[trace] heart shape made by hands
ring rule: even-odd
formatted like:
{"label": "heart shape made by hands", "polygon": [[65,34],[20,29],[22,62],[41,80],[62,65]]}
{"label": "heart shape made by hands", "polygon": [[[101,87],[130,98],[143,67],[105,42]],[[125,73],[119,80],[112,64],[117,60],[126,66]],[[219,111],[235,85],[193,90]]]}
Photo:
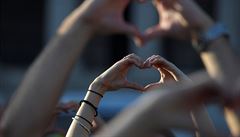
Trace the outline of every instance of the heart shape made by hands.
{"label": "heart shape made by hands", "polygon": [[[134,40],[137,45],[141,47],[142,46],[149,41],[153,39],[155,39],[159,37],[173,36],[180,39],[185,39],[190,37],[190,34],[188,28],[188,23],[185,19],[180,11],[182,10],[182,5],[176,1],[168,0],[154,0],[153,2],[154,6],[157,10],[159,17],[159,23],[154,26],[151,26],[145,30],[143,34],[138,31],[140,33],[135,33]],[[146,0],[140,0],[140,2],[145,3],[148,1]],[[137,28],[136,25],[135,28]]]}
{"label": "heart shape made by hands", "polygon": [[[141,91],[145,91],[154,87],[158,87],[165,83],[169,81],[184,81],[189,79],[185,74],[180,71],[175,65],[158,55],[154,55],[150,57],[145,61],[144,62],[141,58],[134,54],[129,54],[122,59],[117,62],[103,73],[96,78],[93,83],[102,83],[99,85],[103,85],[102,89],[110,91],[115,90],[122,88],[128,88],[137,90]],[[140,69],[146,69],[153,68],[158,70],[160,74],[161,78],[159,82],[152,83],[146,86],[145,87],[140,84],[132,82],[127,79],[127,75],[129,74],[129,70],[134,67],[134,66]]]}
{"label": "heart shape made by hands", "polygon": [[137,83],[139,85],[143,85],[141,86],[145,88],[143,89],[148,89],[154,85],[160,84],[161,75],[157,69],[153,67],[146,67],[140,68],[136,67],[132,67],[129,71],[128,74],[127,79],[132,82]]}
{"label": "heart shape made by hands", "polygon": [[[151,26],[142,34],[139,30],[136,25],[128,23],[124,19],[124,12],[128,6],[134,0],[102,0],[100,1],[85,1],[81,7],[79,11],[81,12],[83,7],[84,9],[88,9],[82,13],[83,22],[85,22],[90,26],[92,30],[96,30],[97,33],[106,34],[115,34],[117,33],[126,34],[134,37],[137,41],[135,40],[136,44],[140,46],[146,42],[157,37],[162,36],[173,36],[186,38],[190,32],[188,28],[197,27],[199,21],[198,17],[193,16],[191,12],[193,11],[197,13],[191,6],[196,6],[189,1],[164,0],[151,0],[157,10],[159,17],[159,23],[155,26]],[[143,3],[150,0],[137,0]],[[186,21],[185,19],[191,20],[191,22]],[[183,9],[188,11],[181,12]]]}
{"label": "heart shape made by hands", "polygon": [[[172,64],[163,58],[157,55],[153,55],[144,62],[143,67],[137,67],[138,69],[131,72],[132,74],[134,71],[135,75],[135,76],[140,74],[144,76],[150,75],[151,77],[151,79],[155,76],[154,80],[155,79],[159,79],[157,80],[159,81],[155,82],[146,83],[146,81],[150,81],[149,79],[145,79],[145,83],[141,80],[136,81],[138,84],[145,85],[144,87],[145,91],[153,90],[156,89],[169,82],[177,81],[176,78],[175,73],[178,71],[170,71],[174,69],[176,70]],[[157,77],[156,70],[158,71],[159,77]],[[132,79],[129,80],[133,81]],[[152,71],[153,70],[155,71]]]}

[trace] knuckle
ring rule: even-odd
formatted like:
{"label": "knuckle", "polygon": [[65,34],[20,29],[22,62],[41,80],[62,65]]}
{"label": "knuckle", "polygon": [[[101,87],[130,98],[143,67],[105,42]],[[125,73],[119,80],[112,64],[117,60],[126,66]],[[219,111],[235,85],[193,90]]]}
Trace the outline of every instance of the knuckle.
{"label": "knuckle", "polygon": [[136,54],[134,53],[130,54],[129,57],[132,57],[130,58],[135,57],[136,57]]}
{"label": "knuckle", "polygon": [[159,55],[154,56],[158,59],[162,59],[163,58]]}

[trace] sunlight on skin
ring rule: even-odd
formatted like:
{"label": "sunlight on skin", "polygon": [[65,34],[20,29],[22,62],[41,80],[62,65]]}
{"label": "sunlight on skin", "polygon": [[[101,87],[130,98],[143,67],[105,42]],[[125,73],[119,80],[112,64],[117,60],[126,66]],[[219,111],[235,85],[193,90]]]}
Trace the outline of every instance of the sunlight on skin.
{"label": "sunlight on skin", "polygon": [[239,127],[240,129],[239,125],[238,116],[231,110],[227,108],[225,108],[225,114],[226,120],[230,128],[229,128],[234,137],[238,137],[240,136],[240,132]]}
{"label": "sunlight on skin", "polygon": [[64,20],[60,28],[57,32],[57,34],[61,36],[62,35],[66,34],[67,31],[72,30],[74,29],[69,29],[73,27],[71,26],[75,26],[73,24],[77,22],[79,20],[79,16],[86,10],[93,1],[92,0],[88,0],[88,1],[83,3],[81,6],[81,8],[78,8],[73,11],[71,15],[72,16],[70,16],[66,19]]}
{"label": "sunlight on skin", "polygon": [[218,79],[216,78],[223,79],[221,75],[222,74],[219,69],[218,63],[217,63],[211,59],[214,58],[218,58],[214,55],[216,54],[210,53],[202,53],[201,57],[205,59],[203,60],[209,60],[204,62],[205,65],[208,69],[209,73],[211,76],[212,77]]}

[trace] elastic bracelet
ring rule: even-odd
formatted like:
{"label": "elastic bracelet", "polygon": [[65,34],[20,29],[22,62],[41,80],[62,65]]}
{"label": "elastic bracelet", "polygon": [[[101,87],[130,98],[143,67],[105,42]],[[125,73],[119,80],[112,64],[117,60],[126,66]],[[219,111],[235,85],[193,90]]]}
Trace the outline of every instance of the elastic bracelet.
{"label": "elastic bracelet", "polygon": [[72,119],[76,121],[80,126],[88,132],[88,134],[90,134],[90,130],[78,120],[76,118],[72,117]]}
{"label": "elastic bracelet", "polygon": [[86,100],[81,100],[79,103],[80,107],[83,102],[92,107],[95,111],[95,116],[94,114],[95,117],[99,115],[98,114],[97,107],[96,107],[90,102]]}
{"label": "elastic bracelet", "polygon": [[91,125],[92,128],[93,126],[93,124],[85,118],[79,115],[75,115],[78,117],[82,119],[87,122],[87,123]]}
{"label": "elastic bracelet", "polygon": [[102,99],[103,97],[103,95],[95,91],[91,90],[88,89],[88,91],[100,96]]}

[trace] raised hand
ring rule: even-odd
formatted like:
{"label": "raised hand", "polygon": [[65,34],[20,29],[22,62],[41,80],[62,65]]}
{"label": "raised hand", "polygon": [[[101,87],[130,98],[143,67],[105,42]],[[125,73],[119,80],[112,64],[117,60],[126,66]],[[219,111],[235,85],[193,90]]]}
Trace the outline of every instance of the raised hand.
{"label": "raised hand", "polygon": [[150,84],[145,87],[145,90],[150,90],[155,89],[161,86],[161,85],[171,81],[191,81],[186,75],[173,64],[165,59],[158,55],[154,55],[150,57],[144,62],[144,66],[147,67],[153,67],[157,69],[160,72],[161,78],[159,82]]}
{"label": "raised hand", "polygon": [[145,42],[158,37],[163,36],[178,38],[183,39],[190,39],[196,33],[200,33],[198,32],[203,31],[211,26],[213,23],[212,19],[196,4],[191,0],[153,0],[153,2],[159,14],[159,24],[153,27],[148,29],[145,33]]}
{"label": "raised hand", "polygon": [[116,63],[111,67],[95,79],[92,83],[90,87],[90,88],[98,90],[99,92],[103,92],[111,90],[116,90],[122,88],[128,88],[137,90],[142,91],[144,90],[144,87],[138,84],[131,82],[127,80],[127,74],[130,68],[134,66],[135,66],[141,69],[142,68],[144,68],[143,61],[138,56],[134,54],[130,54],[122,59]]}
{"label": "raised hand", "polygon": [[[87,0],[69,16],[61,27],[60,32],[64,32],[68,26],[75,22],[76,26],[79,24],[86,26],[92,30],[94,34],[97,33],[103,34],[122,33],[127,34],[131,36],[138,37],[136,38],[141,39],[142,36],[136,27],[124,21],[123,14],[125,10],[128,5],[132,0]],[[142,2],[145,0],[140,0],[138,1]]]}

